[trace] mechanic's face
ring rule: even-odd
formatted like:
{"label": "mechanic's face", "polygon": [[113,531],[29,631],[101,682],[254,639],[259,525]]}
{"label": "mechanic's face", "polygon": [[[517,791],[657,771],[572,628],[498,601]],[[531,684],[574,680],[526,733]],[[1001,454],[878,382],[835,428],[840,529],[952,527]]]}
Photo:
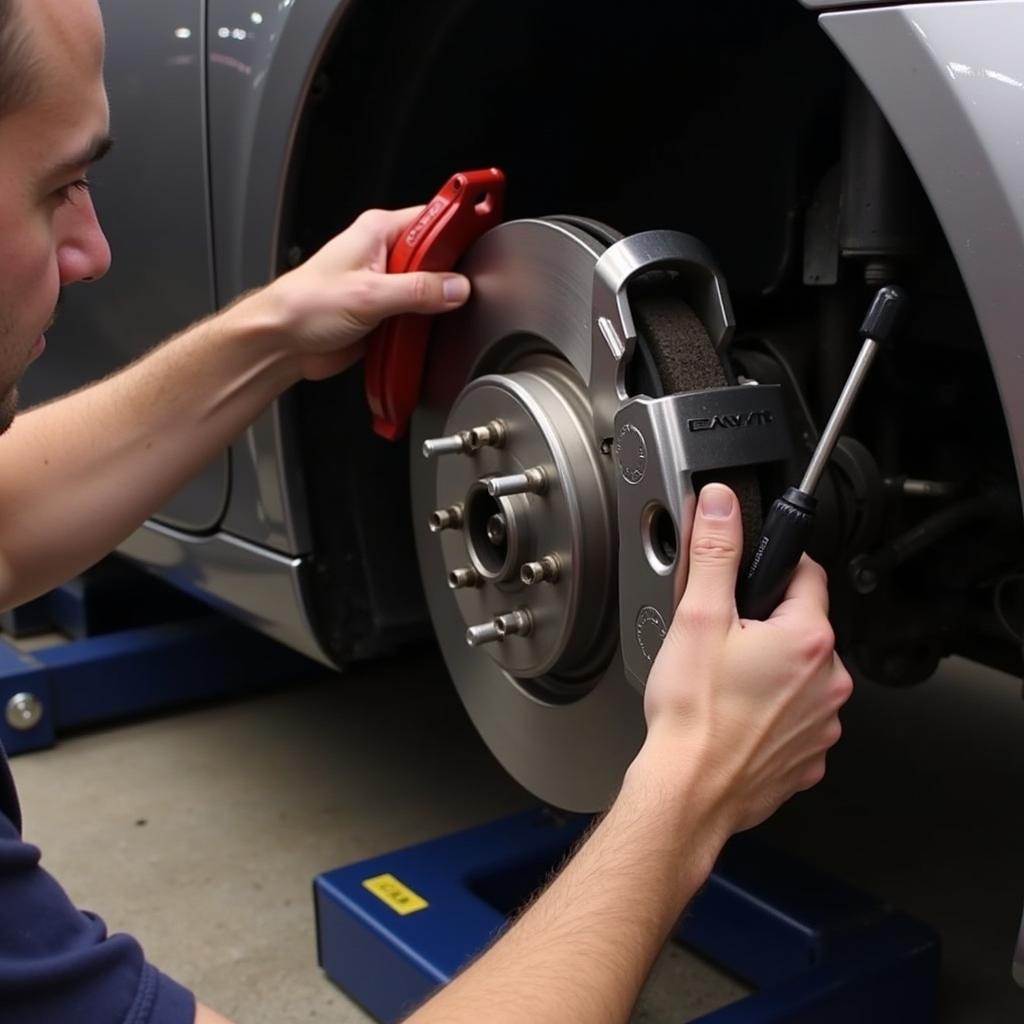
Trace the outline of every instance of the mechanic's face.
{"label": "mechanic's face", "polygon": [[9,428],[17,405],[17,384],[27,367],[46,347],[42,335],[54,318],[61,288],[74,282],[94,280],[106,273],[110,264],[110,249],[98,223],[85,181],[89,167],[109,148],[109,113],[102,75],[104,36],[97,0],[19,0],[19,16],[27,31],[39,88],[34,98],[22,108],[0,118],[0,432]]}

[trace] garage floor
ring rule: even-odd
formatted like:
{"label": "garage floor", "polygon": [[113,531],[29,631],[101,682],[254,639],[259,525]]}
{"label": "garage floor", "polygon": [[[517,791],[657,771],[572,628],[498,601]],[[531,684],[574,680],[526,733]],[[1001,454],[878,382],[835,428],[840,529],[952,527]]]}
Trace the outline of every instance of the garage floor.
{"label": "garage floor", "polygon": [[[349,1023],[368,1020],[316,968],[310,882],[322,870],[516,811],[533,803],[495,764],[467,721],[437,660],[420,658],[359,669],[345,678],[327,677],[290,691],[76,736],[53,750],[16,758],[13,766],[24,804],[27,837],[44,848],[44,862],[81,906],[101,912],[113,930],[130,930],[142,940],[151,959],[239,1024],[315,1019]],[[1024,993],[1009,981],[1009,964],[1024,895],[1024,709],[1018,681],[952,659],[928,687],[893,693],[862,686],[845,717],[846,733],[825,785],[793,802],[764,830],[772,841],[919,916],[942,930],[946,946],[943,1021],[999,1024],[1024,1021]],[[734,999],[742,991],[734,981],[674,949],[660,964],[635,1020],[676,1024]]]}

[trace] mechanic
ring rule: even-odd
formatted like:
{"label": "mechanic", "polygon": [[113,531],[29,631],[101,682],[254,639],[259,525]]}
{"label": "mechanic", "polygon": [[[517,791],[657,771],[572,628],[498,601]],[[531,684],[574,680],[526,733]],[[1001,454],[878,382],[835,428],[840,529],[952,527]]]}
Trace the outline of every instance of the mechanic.
{"label": "mechanic", "polygon": [[[15,417],[18,378],[42,350],[63,287],[100,278],[111,258],[88,193],[87,170],[110,149],[108,109],[102,78],[104,37],[97,0],[0,0],[0,428],[0,604],[15,607],[77,574],[110,552],[292,384],[338,374],[360,358],[362,337],[384,318],[401,312],[442,313],[464,303],[471,285],[457,274],[385,275],[385,253],[417,211],[369,212],[300,268],[173,339],[126,370],[71,396]],[[838,711],[851,693],[851,678],[833,651],[824,571],[805,557],[779,609],[765,622],[739,620],[733,598],[742,542],[738,503],[727,487],[710,484],[703,489],[692,532],[690,572],[684,596],[650,678],[644,702],[649,731],[614,803],[568,865],[496,945],[411,1018],[416,1022],[625,1022],[653,960],[730,835],[761,822],[792,794],[821,780],[827,751],[840,737]],[[147,963],[137,942],[123,934],[108,937],[100,919],[78,911],[39,864],[39,851],[21,840],[19,810],[6,760],[0,752],[0,1021],[22,1024],[214,1024],[225,1020]]]}

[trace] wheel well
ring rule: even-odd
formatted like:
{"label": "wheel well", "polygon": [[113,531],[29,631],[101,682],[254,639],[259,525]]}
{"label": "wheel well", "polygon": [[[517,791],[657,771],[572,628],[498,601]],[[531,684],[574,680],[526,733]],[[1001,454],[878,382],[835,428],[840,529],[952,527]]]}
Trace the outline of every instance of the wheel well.
{"label": "wheel well", "polygon": [[[858,321],[869,296],[863,259],[846,252],[835,285],[814,288],[805,271],[806,230],[831,169],[842,163],[851,81],[843,60],[808,13],[792,0],[723,0],[711,5],[638,1],[629,7],[573,0],[558,4],[527,0],[512,7],[469,0],[425,0],[391,7],[355,0],[314,79],[293,163],[280,256],[282,267],[303,259],[367,207],[412,205],[431,195],[455,170],[496,165],[509,174],[508,218],[564,213],[584,214],[624,232],[673,227],[701,237],[723,267],[736,306],[740,347],[767,342],[786,362],[820,424],[853,357]],[[309,488],[316,556],[313,597],[323,643],[340,660],[428,634],[408,516],[407,450],[372,437],[358,370],[337,380],[299,388],[294,401]],[[911,199],[922,212],[901,256],[900,272],[915,296],[915,328],[897,350],[881,360],[851,432],[871,450],[883,476],[959,477],[968,488],[1015,477],[998,395],[963,283],[920,186],[909,171]],[[1018,514],[1016,527],[1003,526],[984,540],[965,538],[951,549],[956,564],[973,565],[983,596],[943,595],[938,618],[936,585],[927,568],[898,576],[873,605],[844,591],[837,596],[849,646],[878,651],[880,629],[893,633],[894,606],[906,606],[902,635],[916,644],[926,635],[918,675],[939,655],[955,649],[1006,668],[1020,661],[1005,607],[992,616],[992,574],[1022,557]],[[844,578],[853,552],[832,537],[819,559]],[[883,517],[890,531],[909,528],[922,514],[910,502]],[[970,405],[973,419],[966,426],[951,413]],[[1024,618],[1024,607],[1013,607],[1010,619]]]}

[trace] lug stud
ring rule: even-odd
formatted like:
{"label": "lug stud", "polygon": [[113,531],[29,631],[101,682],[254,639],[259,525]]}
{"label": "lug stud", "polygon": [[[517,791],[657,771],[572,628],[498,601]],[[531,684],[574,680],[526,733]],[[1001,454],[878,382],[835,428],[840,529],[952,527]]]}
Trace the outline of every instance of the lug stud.
{"label": "lug stud", "polygon": [[507,430],[503,422],[495,420],[482,427],[475,427],[468,431],[470,447],[475,451],[483,447],[502,447],[507,435]]}
{"label": "lug stud", "polygon": [[448,584],[451,590],[455,590],[475,587],[479,585],[480,581],[479,575],[474,568],[457,568],[451,571],[448,576]]}
{"label": "lug stud", "polygon": [[553,583],[557,581],[560,575],[561,567],[559,559],[553,555],[548,555],[537,561],[525,563],[522,567],[520,575],[521,580],[525,585],[530,586],[545,582]]}
{"label": "lug stud", "polygon": [[547,475],[542,468],[536,467],[526,470],[524,473],[492,477],[482,481],[486,486],[488,494],[493,498],[509,496],[528,493],[541,494],[547,490]]}
{"label": "lug stud", "polygon": [[486,532],[488,539],[492,544],[497,546],[503,544],[507,538],[507,523],[504,515],[499,513],[491,516],[487,523]]}
{"label": "lug stud", "polygon": [[497,628],[496,621],[469,627],[466,633],[466,641],[469,646],[475,647],[494,642],[501,642],[504,638],[504,634]]}
{"label": "lug stud", "polygon": [[473,453],[484,447],[502,447],[507,435],[507,430],[503,422],[495,420],[483,426],[479,426],[444,437],[426,440],[423,444],[422,451],[425,459],[443,455]]}
{"label": "lug stud", "polygon": [[461,529],[463,521],[463,507],[460,503],[445,509],[434,511],[429,518],[429,530],[435,534],[448,529]]}
{"label": "lug stud", "polygon": [[512,612],[497,616],[492,623],[498,632],[501,639],[511,635],[515,635],[523,637],[527,636],[532,632],[533,624],[532,616],[528,609],[523,608]]}
{"label": "lug stud", "polygon": [[451,454],[462,454],[469,450],[468,432],[464,431],[457,434],[439,438],[429,439],[424,442],[422,448],[423,456],[428,459],[439,456]]}

